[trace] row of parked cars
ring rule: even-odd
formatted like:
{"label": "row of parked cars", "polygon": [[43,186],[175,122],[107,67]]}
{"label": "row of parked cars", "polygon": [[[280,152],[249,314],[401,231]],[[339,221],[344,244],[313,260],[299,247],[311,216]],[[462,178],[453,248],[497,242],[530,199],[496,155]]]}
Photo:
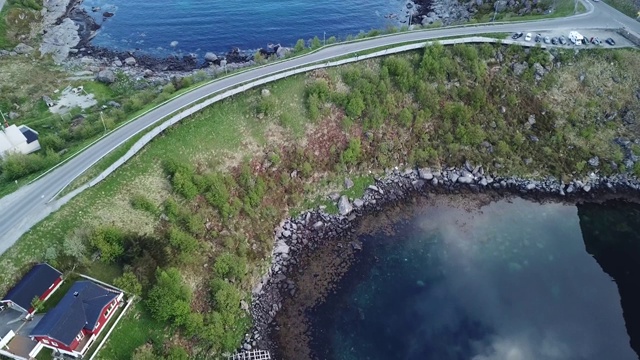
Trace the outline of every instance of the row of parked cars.
{"label": "row of parked cars", "polygon": [[[543,42],[547,44],[559,45],[566,45],[571,43],[575,43],[575,40],[570,40],[563,35],[556,37],[542,36],[541,34],[537,34],[533,40],[537,43]],[[532,41],[532,33],[523,34],[523,32],[518,32],[512,35],[512,39],[516,40],[524,36],[524,41]],[[596,45],[602,44],[601,43],[600,39],[597,37],[586,38],[588,37],[582,37],[581,42],[586,45],[590,43]],[[604,41],[611,46],[616,44],[612,38],[608,38]]]}

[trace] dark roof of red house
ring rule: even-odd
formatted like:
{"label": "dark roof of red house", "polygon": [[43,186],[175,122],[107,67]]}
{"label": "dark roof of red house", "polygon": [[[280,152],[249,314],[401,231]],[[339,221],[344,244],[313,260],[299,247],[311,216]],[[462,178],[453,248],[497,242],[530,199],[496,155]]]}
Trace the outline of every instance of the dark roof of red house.
{"label": "dark roof of red house", "polygon": [[42,296],[49,288],[62,274],[62,273],[45,263],[35,265],[12,289],[11,289],[3,299],[3,301],[11,301],[27,311],[32,307],[31,304],[34,298]]}
{"label": "dark roof of red house", "polygon": [[72,285],[70,289],[55,307],[50,311],[46,313],[30,334],[30,336],[44,336],[54,339],[67,346],[70,346],[74,339],[80,332],[84,328],[91,331],[94,329],[103,309],[119,295],[119,293],[109,290],[90,281],[78,281]]}

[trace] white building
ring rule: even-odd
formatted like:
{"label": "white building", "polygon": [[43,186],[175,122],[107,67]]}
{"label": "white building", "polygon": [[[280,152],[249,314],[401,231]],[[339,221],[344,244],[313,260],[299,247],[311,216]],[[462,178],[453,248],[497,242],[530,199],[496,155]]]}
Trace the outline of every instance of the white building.
{"label": "white building", "polygon": [[12,125],[0,130],[0,157],[3,157],[7,154],[13,152],[28,154],[36,151],[41,148],[38,139],[38,133],[34,130],[24,125],[17,127],[16,125]]}

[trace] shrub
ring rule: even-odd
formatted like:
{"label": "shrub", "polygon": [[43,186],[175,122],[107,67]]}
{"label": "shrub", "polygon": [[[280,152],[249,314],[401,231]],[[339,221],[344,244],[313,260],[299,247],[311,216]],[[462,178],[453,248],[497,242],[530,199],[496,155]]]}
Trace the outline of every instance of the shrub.
{"label": "shrub", "polygon": [[301,171],[301,175],[306,178],[308,178],[312,175],[313,171],[313,168],[311,164],[307,161],[305,161],[302,166]]}
{"label": "shrub", "polygon": [[149,293],[146,304],[153,318],[159,321],[181,321],[183,316],[184,304],[190,304],[192,294],[190,288],[183,283],[183,279],[179,271],[175,268],[170,268],[163,270],[159,268],[156,272],[156,283]]}
{"label": "shrub", "polygon": [[104,262],[112,262],[119,258],[124,252],[124,243],[126,235],[121,229],[110,226],[97,228],[90,237],[90,244],[100,252],[100,259]]}
{"label": "shrub", "polygon": [[359,91],[353,91],[349,97],[349,101],[345,110],[348,116],[352,118],[357,118],[361,116],[363,111],[364,111],[365,107],[364,101],[362,95]]}
{"label": "shrub", "polygon": [[405,109],[401,110],[398,116],[398,121],[400,125],[406,128],[408,128],[412,125],[413,119],[413,115],[411,109],[407,108],[403,108]]}
{"label": "shrub", "polygon": [[302,39],[298,39],[295,45],[294,50],[296,52],[300,52],[304,50],[305,48],[305,41]]}
{"label": "shrub", "polygon": [[166,357],[167,360],[186,360],[190,359],[190,357],[187,351],[183,348],[174,346],[169,351]]}
{"label": "shrub", "polygon": [[349,142],[347,149],[342,153],[341,158],[342,163],[346,165],[355,165],[358,161],[361,155],[361,143],[360,139],[356,138],[352,138]]}
{"label": "shrub", "polygon": [[228,252],[226,252],[219,255],[216,259],[214,266],[214,273],[220,278],[232,280],[240,280],[245,276],[247,269],[246,258],[240,257]]}
{"label": "shrub", "polygon": [[178,172],[173,175],[172,182],[173,189],[184,197],[188,200],[192,199],[198,194],[198,190],[192,181],[190,176],[182,173],[183,172]]}
{"label": "shrub", "polygon": [[45,169],[54,165],[59,161],[60,157],[57,153],[46,151],[48,152],[37,154],[30,154],[12,153],[7,155],[0,160],[0,172],[5,179],[11,181],[16,180]]}
{"label": "shrub", "polygon": [[175,249],[181,255],[189,256],[194,254],[198,250],[200,246],[198,240],[192,236],[185,232],[173,226],[169,231],[169,242],[174,250]]}
{"label": "shrub", "polygon": [[141,194],[136,194],[130,199],[131,206],[135,209],[149,212],[150,214],[157,215],[158,213],[158,209],[156,205],[145,196]]}

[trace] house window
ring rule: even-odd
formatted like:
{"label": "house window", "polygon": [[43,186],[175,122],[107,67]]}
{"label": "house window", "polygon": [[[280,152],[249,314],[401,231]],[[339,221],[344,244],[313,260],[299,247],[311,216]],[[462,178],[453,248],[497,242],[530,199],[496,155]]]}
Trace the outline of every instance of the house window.
{"label": "house window", "polygon": [[81,341],[84,337],[84,335],[82,331],[76,336],[76,340]]}
{"label": "house window", "polygon": [[115,306],[115,303],[111,303],[111,304],[107,310],[106,311],[104,315],[106,317],[108,317],[111,312]]}
{"label": "house window", "polygon": [[96,329],[100,326],[100,322],[97,322],[94,328],[95,329]]}
{"label": "house window", "polygon": [[42,339],[42,342],[46,344],[49,344],[49,341],[46,339]]}
{"label": "house window", "polygon": [[51,344],[52,345],[57,347],[58,345],[58,343],[54,341],[52,341]]}

